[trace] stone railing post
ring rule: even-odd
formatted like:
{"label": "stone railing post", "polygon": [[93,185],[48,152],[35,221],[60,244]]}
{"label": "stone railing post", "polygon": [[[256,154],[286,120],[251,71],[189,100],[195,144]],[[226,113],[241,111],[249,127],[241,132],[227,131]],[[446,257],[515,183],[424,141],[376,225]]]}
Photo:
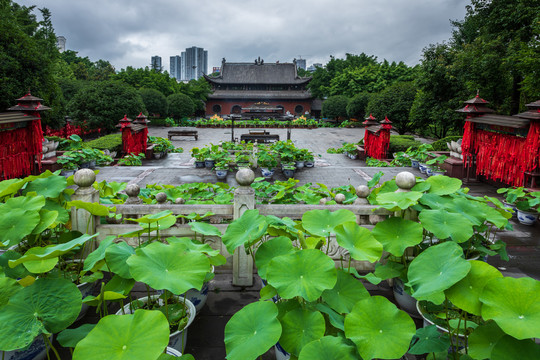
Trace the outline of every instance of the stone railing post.
{"label": "stone railing post", "polygon": [[[410,172],[405,171],[399,173],[396,177],[396,185],[398,186],[398,190],[395,192],[410,192],[412,188],[416,185],[416,177]],[[416,210],[410,209],[405,210],[396,212],[395,215],[397,217],[401,217],[403,213],[403,218],[414,221],[418,221],[418,215]]]}
{"label": "stone railing post", "polygon": [[[90,203],[99,202],[99,191],[92,186],[95,181],[96,177],[95,173],[89,169],[81,169],[76,172],[74,176],[74,183],[78,186],[71,198],[71,200],[78,200]],[[71,209],[71,222],[72,230],[76,230],[87,234],[92,235],[96,233],[96,227],[99,222],[99,217],[92,215],[86,210],[73,207]],[[96,240],[90,240],[85,247],[83,256],[85,256],[95,249]]]}
{"label": "stone railing post", "polygon": [[[359,185],[356,189],[356,195],[358,196],[354,203],[354,205],[369,205],[369,200],[368,202],[367,198],[370,194],[370,190],[368,186],[366,185]],[[361,224],[370,224],[370,215],[359,215],[358,218],[358,223]]]}
{"label": "stone railing post", "polygon": [[[234,195],[233,219],[237,219],[240,217],[247,211],[255,208],[255,192],[251,185],[256,177],[254,173],[251,169],[243,168],[236,173],[236,180],[240,186],[239,186]],[[253,260],[251,255],[247,254],[243,246],[236,249],[233,255],[233,285],[238,286],[253,286]]]}

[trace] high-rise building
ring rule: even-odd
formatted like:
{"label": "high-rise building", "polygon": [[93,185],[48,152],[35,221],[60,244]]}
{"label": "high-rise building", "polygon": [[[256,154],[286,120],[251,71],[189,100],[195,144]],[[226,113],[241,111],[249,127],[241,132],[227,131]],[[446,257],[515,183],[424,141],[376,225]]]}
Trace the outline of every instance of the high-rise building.
{"label": "high-rise building", "polygon": [[204,75],[208,74],[208,52],[202,48],[198,48],[194,46],[190,48],[186,48],[186,52],[182,52],[182,74],[183,80],[190,80],[194,79],[196,80]]}
{"label": "high-rise building", "polygon": [[301,59],[296,59],[295,58],[296,62],[297,69],[301,69],[306,70],[306,61],[307,60],[299,58]]}
{"label": "high-rise building", "polygon": [[63,36],[57,36],[57,47],[60,53],[64,52],[65,50],[66,38]]}
{"label": "high-rise building", "polygon": [[175,78],[178,81],[182,80],[182,60],[181,56],[177,55],[170,57],[170,76]]}
{"label": "high-rise building", "polygon": [[162,59],[161,57],[156,55],[151,57],[151,69],[159,71],[163,70],[162,69]]}

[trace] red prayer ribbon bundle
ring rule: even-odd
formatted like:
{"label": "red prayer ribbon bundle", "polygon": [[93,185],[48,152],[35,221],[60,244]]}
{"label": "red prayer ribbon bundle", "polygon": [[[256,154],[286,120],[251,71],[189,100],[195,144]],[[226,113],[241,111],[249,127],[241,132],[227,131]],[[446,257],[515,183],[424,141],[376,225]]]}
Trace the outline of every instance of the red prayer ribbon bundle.
{"label": "red prayer ribbon bundle", "polygon": [[32,121],[25,127],[2,131],[0,133],[0,177],[3,179],[10,179],[30,175],[34,169],[34,159],[38,160],[38,167],[41,167],[42,142],[43,136],[41,125],[41,121],[38,119]]}
{"label": "red prayer ribbon bundle", "polygon": [[366,129],[364,140],[364,148],[367,156],[377,159],[382,159],[386,158],[387,152],[389,147],[390,133],[390,129],[387,129],[383,124],[383,129],[375,134],[371,132]]}

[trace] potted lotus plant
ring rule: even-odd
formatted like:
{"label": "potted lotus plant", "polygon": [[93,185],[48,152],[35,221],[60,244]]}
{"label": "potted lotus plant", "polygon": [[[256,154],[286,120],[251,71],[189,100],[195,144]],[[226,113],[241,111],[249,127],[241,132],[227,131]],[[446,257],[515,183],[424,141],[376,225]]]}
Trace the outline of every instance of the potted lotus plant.
{"label": "potted lotus plant", "polygon": [[514,211],[517,212],[518,221],[522,224],[527,225],[533,225],[538,218],[538,206],[540,203],[540,192],[526,192],[524,187],[513,187],[509,188],[501,188],[496,191],[500,194],[505,194],[505,205],[509,207]]}
{"label": "potted lotus plant", "polygon": [[276,168],[278,163],[276,155],[272,152],[267,150],[262,150],[257,153],[257,165],[261,168],[261,172],[262,176],[266,179],[271,179],[274,174]]}

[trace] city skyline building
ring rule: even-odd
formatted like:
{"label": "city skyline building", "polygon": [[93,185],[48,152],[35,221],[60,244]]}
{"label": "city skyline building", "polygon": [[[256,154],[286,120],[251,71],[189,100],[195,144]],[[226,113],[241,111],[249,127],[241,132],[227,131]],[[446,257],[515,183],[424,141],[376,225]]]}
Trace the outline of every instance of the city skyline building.
{"label": "city skyline building", "polygon": [[188,48],[182,53],[182,70],[183,80],[196,80],[203,76],[208,74],[208,51],[202,48],[194,47]]}
{"label": "city skyline building", "polygon": [[151,69],[159,71],[163,70],[162,69],[162,60],[161,56],[156,55],[151,57]]}
{"label": "city skyline building", "polygon": [[297,68],[297,69],[301,69],[306,70],[306,59],[299,58],[301,59],[295,59],[296,64]]}
{"label": "city skyline building", "polygon": [[170,57],[170,76],[175,78],[178,82],[182,80],[182,57],[178,55],[176,55]]}

